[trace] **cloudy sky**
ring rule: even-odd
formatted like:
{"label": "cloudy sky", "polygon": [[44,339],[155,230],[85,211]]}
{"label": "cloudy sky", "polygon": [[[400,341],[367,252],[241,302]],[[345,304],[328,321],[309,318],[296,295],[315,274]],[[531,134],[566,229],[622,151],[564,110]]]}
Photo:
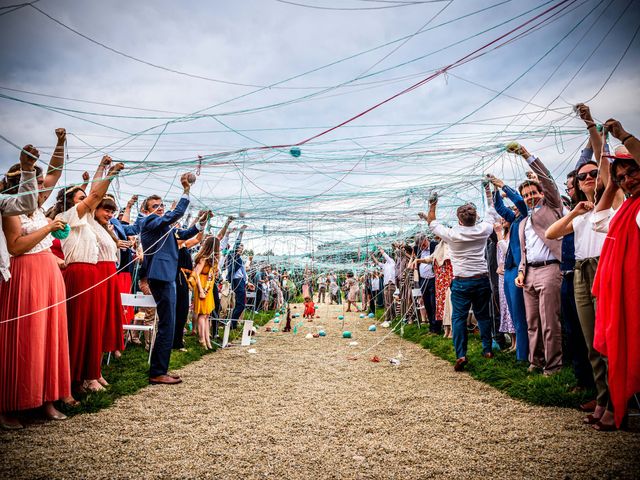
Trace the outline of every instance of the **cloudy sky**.
{"label": "cloudy sky", "polygon": [[[247,211],[249,244],[259,251],[269,248],[288,254],[298,253],[327,240],[365,238],[377,232],[411,231],[432,190],[441,193],[445,216],[464,199],[480,202],[479,179],[487,170],[503,176],[512,184],[523,178],[525,167],[501,148],[508,141],[515,138],[539,154],[559,180],[568,172],[586,138],[584,128],[572,113],[571,104],[588,100],[596,119],[618,118],[633,133],[640,124],[640,48],[640,10],[637,0],[476,1],[304,0],[293,2],[272,0],[204,1],[82,1],[41,0],[28,7],[1,9],[0,130],[0,165],[4,170],[18,159],[16,145],[35,144],[44,152],[52,152],[55,127],[67,127],[69,160],[63,179],[65,184],[77,183],[83,170],[93,170],[104,153],[124,162],[128,170],[113,188],[125,200],[132,194],[159,193],[171,199],[180,194],[177,177],[183,170],[200,173],[194,188],[194,204],[211,208],[220,216]],[[291,145],[300,143],[300,157],[291,155]],[[20,2],[2,2],[3,8]]]}

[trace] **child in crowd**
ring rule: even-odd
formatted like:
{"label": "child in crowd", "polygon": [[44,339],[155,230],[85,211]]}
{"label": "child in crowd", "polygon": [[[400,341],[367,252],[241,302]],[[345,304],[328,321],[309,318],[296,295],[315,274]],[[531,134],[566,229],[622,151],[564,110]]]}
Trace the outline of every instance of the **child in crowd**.
{"label": "child in crowd", "polygon": [[314,317],[315,313],[315,306],[313,301],[311,297],[307,296],[304,300],[304,307],[305,307],[304,311],[303,318],[307,318],[311,319]]}

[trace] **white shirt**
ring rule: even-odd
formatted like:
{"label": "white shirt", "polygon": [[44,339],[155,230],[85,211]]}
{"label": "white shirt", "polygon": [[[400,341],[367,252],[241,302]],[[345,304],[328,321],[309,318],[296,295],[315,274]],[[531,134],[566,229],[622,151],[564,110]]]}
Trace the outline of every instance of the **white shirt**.
{"label": "white shirt", "polygon": [[370,277],[369,281],[371,288],[372,292],[376,292],[380,290],[380,286],[379,279],[378,277]]}
{"label": "white shirt", "polygon": [[[421,278],[429,279],[435,277],[434,271],[431,263],[419,263],[419,273]],[[421,252],[420,258],[426,258],[430,257],[429,251],[425,250]]]}
{"label": "white shirt", "polygon": [[487,210],[487,219],[473,226],[458,225],[452,228],[447,227],[434,220],[429,225],[432,232],[441,238],[449,246],[450,258],[454,276],[469,277],[488,273],[487,263],[484,254],[488,237],[493,233],[493,224],[500,218],[494,208],[492,207]]}
{"label": "white shirt", "polygon": [[118,259],[119,250],[114,239],[106,229],[95,220],[92,213],[88,213],[85,215],[89,216],[88,221],[93,229],[96,236],[98,247],[98,262],[109,261],[116,263]]}
{"label": "white shirt", "polygon": [[[30,216],[24,214],[19,216],[21,223],[21,232],[23,236],[34,232],[48,225],[48,222],[43,210],[42,207],[38,207]],[[31,249],[24,254],[30,254],[37,253],[48,250],[52,246],[53,238],[49,233],[48,235]]]}
{"label": "white shirt", "polygon": [[396,272],[396,268],[394,260],[385,253],[382,253],[385,259],[385,263],[382,265],[384,281],[383,284],[386,285],[389,283],[395,284]]}
{"label": "white shirt", "polygon": [[[611,220],[617,211],[610,209],[602,211],[595,212],[591,220],[593,225],[592,228],[597,232],[608,233],[609,229],[609,225]],[[640,229],[640,211],[636,217],[636,223]]]}
{"label": "white shirt", "polygon": [[[606,233],[595,231],[593,227],[594,221],[594,217],[596,212],[592,210],[573,219],[575,255],[576,260],[583,260],[587,258],[599,257],[606,237]],[[597,213],[602,213],[610,217],[614,214],[613,208]]]}
{"label": "white shirt", "polygon": [[525,219],[525,237],[526,257],[527,263],[535,263],[553,260],[557,260],[533,228],[531,221],[531,217],[530,216]]}
{"label": "white shirt", "polygon": [[85,263],[96,264],[98,261],[98,247],[96,233],[89,222],[93,219],[93,215],[89,212],[85,214],[82,218],[78,218],[77,205],[74,206],[55,217],[64,221],[69,224],[71,230],[67,238],[60,241],[65,258],[65,264],[68,265],[74,263]]}

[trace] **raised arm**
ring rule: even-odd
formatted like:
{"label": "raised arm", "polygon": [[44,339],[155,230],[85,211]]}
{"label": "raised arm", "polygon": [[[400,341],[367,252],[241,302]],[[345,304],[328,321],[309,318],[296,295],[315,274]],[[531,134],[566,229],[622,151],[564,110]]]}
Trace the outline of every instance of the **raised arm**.
{"label": "raised arm", "polygon": [[219,231],[216,236],[221,242],[223,238],[224,238],[228,230],[229,226],[234,219],[234,217],[232,216],[228,216],[223,226]]}
{"label": "raised arm", "polygon": [[133,195],[127,203],[121,219],[121,222],[129,224],[130,223],[131,210],[133,206],[137,203],[138,199],[138,195]]}
{"label": "raised arm", "polygon": [[63,128],[59,128],[55,130],[57,138],[57,143],[48,166],[47,172],[44,178],[43,190],[41,191],[42,201],[45,201],[50,195],[61,176],[63,171],[66,136],[66,130]]}
{"label": "raised arm", "polygon": [[171,225],[175,223],[186,214],[185,213],[190,202],[189,195],[191,183],[190,182],[189,174],[183,174],[180,179],[183,189],[183,194],[176,206],[167,212],[161,217],[154,214],[147,217],[144,228],[152,230],[167,225]]}
{"label": "raised arm", "polygon": [[82,175],[82,178],[83,182],[80,186],[81,189],[86,192],[89,184],[90,179],[90,175],[88,171],[84,171]]}
{"label": "raised arm", "polygon": [[[497,212],[500,216],[506,220],[511,223],[515,220],[516,216],[514,212],[509,208],[505,205],[499,190],[496,190],[494,194],[494,206]],[[489,174],[487,176],[488,181],[494,185],[498,189],[504,188],[505,186],[504,182],[500,179],[493,175]],[[524,205],[522,197],[520,199]],[[525,207],[526,210],[526,204]]]}
{"label": "raised arm", "polygon": [[93,212],[102,200],[111,182],[125,166],[121,163],[117,163],[110,168],[106,176],[103,177],[103,173],[107,167],[111,164],[111,158],[105,154],[96,172],[92,186],[90,191],[86,198],[77,206],[77,212],[79,217],[82,217],[89,212]]}
{"label": "raised arm", "polygon": [[239,230],[239,232],[233,246],[232,255],[236,256],[236,252],[242,242],[243,235],[246,229],[247,229],[247,225],[242,225]]}
{"label": "raised arm", "polygon": [[537,176],[545,197],[545,201],[551,208],[556,209],[562,208],[562,201],[560,193],[551,174],[541,160],[533,156],[527,151],[525,147],[515,143],[510,144],[508,150],[524,158]]}
{"label": "raised arm", "polygon": [[634,135],[627,132],[622,126],[620,122],[614,119],[608,119],[604,125],[605,130],[610,132],[616,138],[621,141],[638,165],[640,165],[640,142]]}

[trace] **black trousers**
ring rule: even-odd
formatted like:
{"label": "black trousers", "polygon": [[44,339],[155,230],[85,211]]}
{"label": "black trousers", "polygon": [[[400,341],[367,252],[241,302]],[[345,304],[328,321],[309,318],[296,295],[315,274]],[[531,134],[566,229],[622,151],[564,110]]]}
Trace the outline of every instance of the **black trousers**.
{"label": "black trousers", "polygon": [[419,283],[423,301],[429,323],[429,331],[435,333],[440,333],[442,326],[442,322],[436,320],[436,299],[435,292],[436,288],[435,277],[427,279],[420,277]]}
{"label": "black trousers", "polygon": [[173,340],[173,349],[177,349],[184,348],[184,328],[188,317],[189,309],[189,287],[183,274],[180,272],[176,280],[176,291],[175,326]]}

